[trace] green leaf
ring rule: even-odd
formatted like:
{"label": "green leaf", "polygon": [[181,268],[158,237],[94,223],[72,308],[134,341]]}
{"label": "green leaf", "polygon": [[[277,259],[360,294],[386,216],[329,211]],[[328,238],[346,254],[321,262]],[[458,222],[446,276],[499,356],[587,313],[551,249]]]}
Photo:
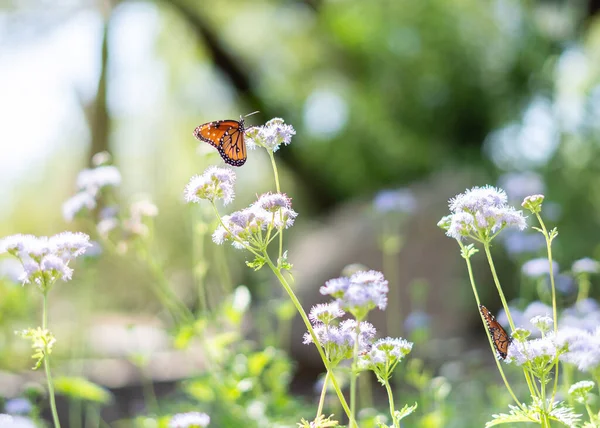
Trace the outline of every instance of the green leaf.
{"label": "green leaf", "polygon": [[260,270],[265,264],[266,263],[266,259],[258,256],[251,262],[246,261],[246,265],[256,271]]}
{"label": "green leaf", "polygon": [[416,403],[411,406],[406,405],[400,410],[396,410],[394,413],[394,419],[399,422],[399,421],[413,413],[417,408],[418,407],[418,403],[414,402]]}
{"label": "green leaf", "polygon": [[54,385],[56,392],[74,399],[84,401],[93,402],[106,405],[112,400],[112,396],[110,392],[101,386],[81,377],[59,377],[54,380]]}

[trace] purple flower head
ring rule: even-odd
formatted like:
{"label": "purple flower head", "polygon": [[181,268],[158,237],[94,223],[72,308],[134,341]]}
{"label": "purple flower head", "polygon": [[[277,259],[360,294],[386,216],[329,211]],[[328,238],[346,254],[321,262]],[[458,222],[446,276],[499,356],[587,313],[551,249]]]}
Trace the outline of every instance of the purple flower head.
{"label": "purple flower head", "polygon": [[449,200],[451,215],[445,222],[446,235],[459,240],[465,237],[471,237],[478,240],[489,239],[502,229],[510,226],[514,226],[522,230],[527,226],[521,211],[517,211],[512,207],[507,205],[507,197],[505,191],[489,186],[475,187]]}
{"label": "purple flower head", "polygon": [[256,202],[249,207],[254,210],[259,215],[267,219],[275,229],[290,228],[294,223],[294,221],[298,214],[291,208],[291,199],[284,194],[278,193],[267,193],[260,196]]}
{"label": "purple flower head", "polygon": [[538,366],[550,363],[559,353],[555,341],[550,337],[546,337],[523,341],[513,340],[509,346],[506,360],[510,362],[515,362],[518,366],[529,363]]}
{"label": "purple flower head", "polygon": [[391,376],[395,367],[412,349],[413,343],[407,341],[401,338],[392,338],[389,337],[377,340],[371,347],[368,352],[363,353],[359,361],[359,368],[372,370],[376,374],[381,383],[385,383]]}
{"label": "purple flower head", "polygon": [[521,202],[526,196],[544,193],[545,189],[545,184],[542,177],[537,173],[530,171],[523,172],[512,172],[502,175],[499,179],[499,184],[501,188],[505,189],[511,200]]}
{"label": "purple flower head", "polygon": [[330,280],[320,289],[321,294],[330,295],[335,298],[341,308],[348,311],[362,319],[366,313],[376,307],[382,310],[386,309],[387,303],[388,282],[381,272],[370,270],[372,271],[358,271],[349,278],[342,277]]}
{"label": "purple flower head", "polygon": [[382,214],[391,213],[404,213],[409,214],[414,212],[417,206],[415,197],[409,189],[397,189],[395,190],[381,190],[375,197],[373,203],[375,211]]}
{"label": "purple flower head", "polygon": [[[522,265],[522,273],[526,276],[533,278],[537,278],[541,276],[548,275],[550,272],[550,266],[547,258],[537,258],[528,261]],[[557,274],[559,270],[559,264],[555,261],[553,261],[553,273]]]}
{"label": "purple flower head", "polygon": [[212,166],[205,170],[203,174],[192,177],[185,189],[184,194],[186,202],[191,203],[191,202],[198,203],[203,199],[211,201],[222,199],[226,205],[233,201],[234,197],[234,185],[236,176],[232,169]]}
{"label": "purple flower head", "polygon": [[335,298],[341,298],[344,294],[348,288],[350,284],[350,279],[346,277],[339,277],[327,281],[324,286],[320,287],[320,293],[324,295],[330,295]]}
{"label": "purple flower head", "polygon": [[292,126],[284,123],[283,119],[275,118],[268,121],[264,126],[254,127],[246,131],[246,142],[249,149],[254,149],[257,147],[263,147],[274,152],[278,150],[281,144],[288,145],[291,143],[291,139],[296,133]]}
{"label": "purple flower head", "polygon": [[79,214],[85,211],[89,212],[96,208],[97,204],[96,199],[94,195],[86,191],[83,191],[76,194],[63,203],[62,209],[63,217],[66,221],[71,222]]}
{"label": "purple flower head", "polygon": [[559,329],[557,337],[557,343],[566,348],[566,352],[560,356],[561,361],[575,365],[580,371],[592,373],[600,367],[600,327],[593,332],[586,331],[577,328],[567,327]]}
{"label": "purple flower head", "polygon": [[118,169],[115,166],[107,165],[105,166],[101,166],[91,169],[84,169],[79,174],[76,182],[79,189],[94,195],[100,190],[105,187],[118,187],[121,183],[121,175]]}
{"label": "purple flower head", "polygon": [[597,261],[590,258],[583,258],[574,262],[572,266],[572,272],[575,274],[580,274],[584,273],[593,274],[600,272],[600,263]]}
{"label": "purple flower head", "polygon": [[329,324],[335,319],[343,317],[346,313],[335,303],[318,304],[313,306],[309,314],[310,320],[314,323],[318,323]]}
{"label": "purple flower head", "polygon": [[504,245],[508,254],[511,255],[520,255],[526,253],[535,253],[545,246],[545,240],[541,233],[522,233],[512,230],[508,230],[502,235]]}

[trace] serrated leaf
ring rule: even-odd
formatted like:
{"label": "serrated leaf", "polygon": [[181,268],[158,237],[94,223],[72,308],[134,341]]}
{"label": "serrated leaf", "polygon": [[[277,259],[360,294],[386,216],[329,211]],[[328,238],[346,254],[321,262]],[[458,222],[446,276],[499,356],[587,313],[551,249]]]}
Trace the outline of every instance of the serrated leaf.
{"label": "serrated leaf", "polygon": [[418,403],[414,402],[416,403],[411,406],[406,405],[400,410],[398,410],[394,412],[394,420],[399,421],[413,413],[417,408],[418,407]]}
{"label": "serrated leaf", "polygon": [[260,270],[264,265],[266,261],[263,257],[259,257],[257,256],[252,262],[246,261],[246,265],[256,271]]}

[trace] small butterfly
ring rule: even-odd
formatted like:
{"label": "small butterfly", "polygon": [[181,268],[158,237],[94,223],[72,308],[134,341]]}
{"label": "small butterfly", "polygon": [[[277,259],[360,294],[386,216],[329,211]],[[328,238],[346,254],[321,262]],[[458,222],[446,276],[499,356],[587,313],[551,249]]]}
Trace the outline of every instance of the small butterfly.
{"label": "small butterfly", "polygon": [[501,325],[497,322],[495,318],[485,306],[480,305],[479,308],[482,315],[486,322],[492,341],[497,352],[502,359],[506,359],[509,345],[512,341],[512,339]]}
{"label": "small butterfly", "polygon": [[[240,116],[240,120],[219,120],[206,123],[195,128],[193,135],[200,140],[208,143],[217,149],[224,161],[228,164],[239,167],[243,165],[247,159],[247,150],[244,138],[246,129],[245,128],[244,117]],[[259,112],[254,112],[244,116],[246,117]]]}

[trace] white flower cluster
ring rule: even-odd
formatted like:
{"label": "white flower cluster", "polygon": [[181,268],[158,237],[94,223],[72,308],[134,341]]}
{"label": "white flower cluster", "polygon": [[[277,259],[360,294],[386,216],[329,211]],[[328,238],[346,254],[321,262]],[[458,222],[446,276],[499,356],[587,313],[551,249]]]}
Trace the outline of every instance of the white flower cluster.
{"label": "white flower cluster", "polygon": [[65,232],[50,237],[18,234],[9,236],[0,240],[0,254],[7,253],[11,254],[19,259],[23,265],[24,271],[19,279],[24,283],[34,283],[43,288],[47,287],[60,278],[67,282],[71,278],[73,271],[68,265],[69,261],[85,253],[86,249],[90,247],[89,236],[83,233]]}

